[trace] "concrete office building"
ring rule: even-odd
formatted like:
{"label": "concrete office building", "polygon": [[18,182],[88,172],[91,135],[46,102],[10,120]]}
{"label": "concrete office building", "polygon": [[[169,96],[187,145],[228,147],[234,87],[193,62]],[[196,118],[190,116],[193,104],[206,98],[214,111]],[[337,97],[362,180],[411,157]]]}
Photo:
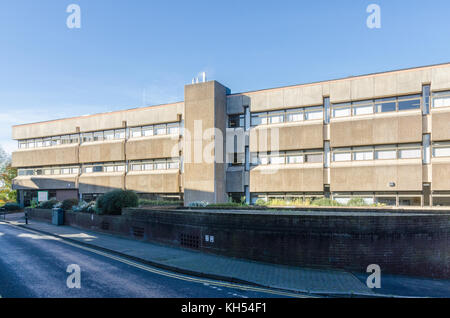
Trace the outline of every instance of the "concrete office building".
{"label": "concrete office building", "polygon": [[[393,205],[433,206],[450,205],[450,64],[444,64],[257,91],[233,94],[217,81],[186,85],[184,102],[22,125],[13,126],[13,138],[18,141],[18,150],[12,154],[13,166],[19,168],[19,176],[13,181],[21,203],[27,205],[41,190],[58,199],[81,197],[88,200],[116,188],[135,190],[141,196],[152,198],[184,198],[185,204],[200,200],[217,203],[246,196],[253,203],[259,198],[300,198],[304,200],[325,196],[344,202],[355,196],[364,198],[368,202],[378,202]],[[213,160],[205,159],[204,154],[212,155]]]}

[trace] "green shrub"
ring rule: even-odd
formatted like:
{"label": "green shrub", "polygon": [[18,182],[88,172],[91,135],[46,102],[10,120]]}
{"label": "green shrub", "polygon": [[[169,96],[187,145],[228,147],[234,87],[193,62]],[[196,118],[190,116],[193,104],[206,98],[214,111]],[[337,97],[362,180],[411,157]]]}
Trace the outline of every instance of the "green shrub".
{"label": "green shrub", "polygon": [[78,199],[67,199],[62,202],[62,208],[65,212],[66,211],[72,210],[72,207],[77,206],[79,203]]}
{"label": "green shrub", "polygon": [[81,201],[78,203],[78,205],[72,207],[72,211],[75,212],[96,213],[96,201],[89,202]]}
{"label": "green shrub", "polygon": [[7,203],[2,207],[6,209],[6,211],[16,211],[21,210],[20,206],[18,206],[20,205],[14,202],[9,202]]}
{"label": "green shrub", "polygon": [[50,201],[45,201],[38,204],[37,207],[37,208],[44,209],[52,209],[55,205],[59,203],[57,200],[48,200]]}
{"label": "green shrub", "polygon": [[207,207],[214,208],[222,208],[237,207],[241,207],[246,206],[245,204],[234,202],[229,202],[227,203],[209,204],[208,203]]}
{"label": "green shrub", "polygon": [[33,208],[37,208],[39,204],[37,200],[33,199],[30,204],[30,207]]}
{"label": "green shrub", "polygon": [[334,200],[327,198],[319,198],[321,199],[316,199],[311,202],[311,205],[314,206],[340,206],[342,205],[338,202]]}
{"label": "green shrub", "polygon": [[268,204],[268,202],[263,199],[257,199],[255,203],[255,205],[260,206],[267,206]]}
{"label": "green shrub", "polygon": [[208,202],[204,201],[195,201],[190,203],[189,202],[188,207],[206,207],[210,204]]}
{"label": "green shrub", "polygon": [[135,192],[128,190],[116,190],[109,192],[104,195],[99,197],[97,200],[96,208],[97,207],[100,214],[113,215],[120,215],[123,208],[130,207],[137,207],[139,202],[138,201],[138,197]]}
{"label": "green shrub", "polygon": [[363,198],[359,197],[354,197],[350,199],[346,205],[352,207],[356,207],[366,206],[370,205],[366,203]]}

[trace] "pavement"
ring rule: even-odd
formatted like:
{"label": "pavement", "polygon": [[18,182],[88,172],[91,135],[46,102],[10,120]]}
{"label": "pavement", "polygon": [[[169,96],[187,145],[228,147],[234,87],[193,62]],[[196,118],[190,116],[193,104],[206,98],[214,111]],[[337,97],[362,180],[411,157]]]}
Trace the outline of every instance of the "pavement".
{"label": "pavement", "polygon": [[66,240],[97,248],[131,258],[159,268],[190,275],[269,288],[276,290],[319,296],[354,296],[371,297],[375,296],[392,297],[396,296],[419,297],[450,297],[450,281],[442,280],[422,279],[393,275],[382,275],[382,289],[371,290],[364,284],[368,274],[362,273],[354,273],[338,270],[326,270],[277,265],[250,261],[209,254],[152,243],[138,241],[102,233],[78,229],[73,227],[65,226],[55,226],[47,223],[30,220],[29,225],[24,224],[23,214],[7,215],[7,221],[13,224],[21,226]]}

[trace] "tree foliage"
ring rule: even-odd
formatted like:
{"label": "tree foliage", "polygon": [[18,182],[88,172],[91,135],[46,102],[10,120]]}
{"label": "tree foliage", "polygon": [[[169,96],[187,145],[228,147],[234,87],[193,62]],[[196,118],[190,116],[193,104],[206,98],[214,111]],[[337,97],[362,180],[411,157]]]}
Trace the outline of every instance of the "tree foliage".
{"label": "tree foliage", "polygon": [[0,146],[0,203],[11,202],[16,201],[16,191],[12,189],[12,183],[13,179],[17,176],[17,169],[11,166],[11,161],[8,155],[7,155]]}

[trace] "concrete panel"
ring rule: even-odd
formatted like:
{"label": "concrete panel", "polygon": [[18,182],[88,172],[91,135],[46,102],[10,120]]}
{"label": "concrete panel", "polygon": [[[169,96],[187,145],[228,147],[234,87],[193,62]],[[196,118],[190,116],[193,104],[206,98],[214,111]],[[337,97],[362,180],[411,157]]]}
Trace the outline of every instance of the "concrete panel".
{"label": "concrete panel", "polygon": [[433,141],[439,141],[450,140],[450,110],[448,111],[433,111],[431,116],[432,118],[432,134],[431,136]]}
{"label": "concrete panel", "polygon": [[268,91],[266,92],[267,100],[267,104],[270,110],[271,109],[284,108],[284,95],[283,90],[271,90],[273,91]]}
{"label": "concrete panel", "polygon": [[446,163],[443,162],[439,163],[433,163],[432,166],[432,190],[435,191],[450,191],[450,162]]}
{"label": "concrete panel", "polygon": [[178,136],[174,136],[174,138],[166,136],[154,136],[154,137],[131,139],[126,143],[126,156],[127,160],[138,160],[147,159],[166,158],[179,157],[179,140]]}
{"label": "concrete panel", "polygon": [[100,162],[121,161],[125,161],[124,149],[124,145],[125,141],[108,141],[104,142],[100,142],[86,143],[80,146],[80,163],[93,163]]}
{"label": "concrete panel", "polygon": [[317,123],[311,124],[312,123],[296,125],[280,125],[263,128],[253,128],[250,135],[250,152],[260,152],[284,150],[316,149],[323,148],[323,121],[318,121]]}
{"label": "concrete panel", "polygon": [[351,97],[353,101],[368,99],[373,98],[374,94],[374,78],[372,77],[369,77],[365,78],[353,79],[351,82]]}
{"label": "concrete panel", "polygon": [[126,188],[140,193],[179,193],[180,190],[179,185],[179,173],[178,169],[173,171],[165,171],[163,172],[157,171],[145,173],[138,172],[140,173],[132,172],[126,175]]}
{"label": "concrete panel", "polygon": [[12,153],[12,163],[13,167],[37,167],[55,165],[61,165],[78,164],[78,145],[71,145],[69,146],[62,146],[47,148],[38,148],[27,150],[19,150]]}
{"label": "concrete panel", "polygon": [[450,90],[450,66],[445,67],[434,68],[432,71],[431,89],[432,91],[445,90]]}
{"label": "concrete panel", "polygon": [[[384,164],[379,162],[375,162],[362,164],[361,163],[337,164],[333,163],[331,169],[331,191],[335,192],[362,191],[422,191],[422,166],[420,160],[411,160],[410,163],[400,163],[397,161],[391,160]],[[391,182],[395,183],[394,187],[389,186]]]}
{"label": "concrete panel", "polygon": [[303,91],[302,89],[298,87],[293,87],[295,88],[287,88],[283,90],[284,96],[284,103],[285,107],[296,107],[303,104]]}
{"label": "concrete panel", "polygon": [[399,72],[397,75],[397,94],[400,95],[420,93],[422,92],[422,71],[418,70],[419,71]]}
{"label": "concrete panel", "polygon": [[79,193],[105,193],[113,190],[120,189],[124,189],[124,173],[97,173],[93,174],[82,174],[79,178]]}
{"label": "concrete panel", "polygon": [[387,74],[382,76],[378,76],[374,78],[374,93],[375,97],[396,96],[397,94],[397,75],[395,74]]}
{"label": "concrete panel", "polygon": [[253,193],[276,192],[314,192],[323,191],[323,166],[314,164],[309,167],[302,165],[267,167],[260,166],[255,168],[250,171],[250,191]]}
{"label": "concrete panel", "polygon": [[50,177],[38,176],[22,176],[16,177],[13,181],[13,189],[18,190],[33,190],[43,189],[47,190],[66,189],[77,189],[77,175],[69,175],[67,176],[54,176]]}
{"label": "concrete panel", "polygon": [[323,91],[321,83],[316,85],[311,85],[302,87],[302,105],[300,106],[308,106],[319,105],[323,104]]}
{"label": "concrete panel", "polygon": [[346,102],[351,100],[351,82],[347,80],[343,80],[341,81],[336,81],[331,83],[330,86],[330,101],[331,103],[335,103]]}
{"label": "concrete panel", "polygon": [[409,115],[377,116],[365,117],[360,119],[356,118],[345,120],[332,120],[330,125],[331,139],[331,147],[338,147],[380,144],[407,143],[422,142],[422,117],[419,111]]}

